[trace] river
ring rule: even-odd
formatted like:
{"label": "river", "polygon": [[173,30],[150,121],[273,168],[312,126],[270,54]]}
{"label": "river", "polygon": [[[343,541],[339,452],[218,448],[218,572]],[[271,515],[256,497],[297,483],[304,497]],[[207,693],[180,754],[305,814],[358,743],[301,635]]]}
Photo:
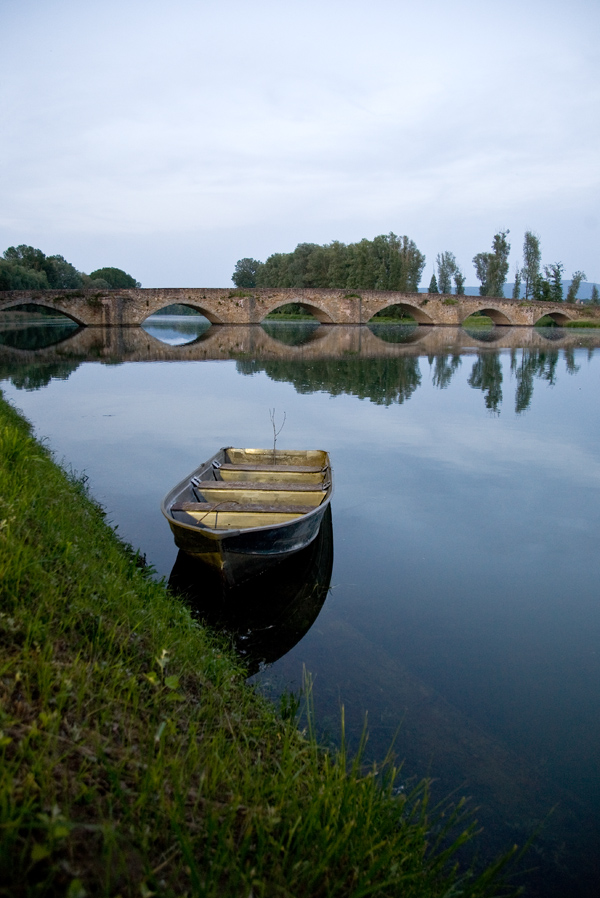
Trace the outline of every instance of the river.
{"label": "river", "polygon": [[[536,836],[522,866],[535,868],[525,876],[530,896],[596,896],[600,891],[600,613],[598,544],[600,533],[600,332],[498,328],[473,330],[387,326],[340,328],[300,323],[218,328],[198,320],[153,317],[142,329],[108,330],[22,323],[0,330],[0,382],[4,395],[29,418],[61,462],[89,478],[89,487],[123,538],[140,549],[159,576],[170,577],[178,554],[158,504],[168,489],[222,445],[261,446],[272,444],[271,409],[282,428],[277,448],[321,447],[330,453],[336,482],[332,504],[333,558],[309,611],[266,650],[251,681],[276,700],[283,691],[301,689],[304,669],[312,675],[316,723],[324,741],[338,741],[343,704],[348,744],[356,747],[368,714],[367,759],[382,759],[393,743],[403,789],[422,777],[432,777],[434,798],[467,795],[481,825],[480,852],[483,857]],[[279,583],[264,584],[272,607],[280,587],[288,602],[294,571],[283,569]]]}

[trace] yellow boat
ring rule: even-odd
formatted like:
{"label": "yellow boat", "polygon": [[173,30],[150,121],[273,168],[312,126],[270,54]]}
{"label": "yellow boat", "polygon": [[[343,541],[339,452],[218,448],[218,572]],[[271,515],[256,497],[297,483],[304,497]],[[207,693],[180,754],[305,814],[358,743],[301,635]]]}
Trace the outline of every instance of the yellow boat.
{"label": "yellow boat", "polygon": [[170,525],[177,547],[217,569],[232,582],[255,573],[271,560],[283,558],[307,546],[316,536],[333,491],[332,471],[328,454],[322,450],[241,449],[225,446],[165,495],[161,508]]}

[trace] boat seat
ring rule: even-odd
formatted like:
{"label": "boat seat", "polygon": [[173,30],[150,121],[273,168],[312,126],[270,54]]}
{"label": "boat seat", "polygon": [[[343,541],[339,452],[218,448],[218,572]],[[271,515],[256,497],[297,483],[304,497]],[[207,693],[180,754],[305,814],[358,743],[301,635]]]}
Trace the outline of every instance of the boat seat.
{"label": "boat seat", "polygon": [[171,512],[201,513],[204,512],[222,512],[227,513],[231,512],[269,514],[305,514],[311,510],[311,506],[303,505],[287,505],[281,506],[261,504],[244,505],[236,502],[207,503],[195,502],[181,502],[171,506]]}
{"label": "boat seat", "polygon": [[329,487],[328,483],[307,484],[303,483],[288,483],[279,481],[275,482],[253,481],[231,481],[201,480],[192,482],[197,491],[204,493],[214,489],[230,491],[231,490],[242,490],[247,491],[254,490],[284,492],[325,492]]}
{"label": "boat seat", "polygon": [[232,472],[238,471],[243,472],[265,472],[298,474],[307,473],[323,473],[327,468],[319,465],[314,466],[286,465],[274,463],[268,464],[244,464],[222,463],[217,470]]}

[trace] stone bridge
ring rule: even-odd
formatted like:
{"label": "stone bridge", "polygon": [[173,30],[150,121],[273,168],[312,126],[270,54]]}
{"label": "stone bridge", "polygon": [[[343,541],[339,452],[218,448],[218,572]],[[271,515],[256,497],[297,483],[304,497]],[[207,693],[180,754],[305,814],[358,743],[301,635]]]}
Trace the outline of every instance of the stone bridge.
{"label": "stone bridge", "polygon": [[375,314],[392,305],[398,305],[420,325],[436,325],[457,326],[475,312],[483,312],[499,326],[532,326],[544,316],[550,316],[559,324],[585,319],[600,318],[600,308],[587,305],[517,300],[502,298],[371,291],[346,292],[342,290],[317,288],[256,288],[247,291],[224,288],[160,288],[152,289],[134,288],[121,290],[23,291],[7,291],[0,294],[0,312],[26,304],[44,306],[65,314],[82,326],[139,326],[150,315],[171,304],[184,304],[203,314],[212,324],[245,325],[260,323],[270,312],[287,303],[299,303],[322,324],[355,325],[366,324]]}

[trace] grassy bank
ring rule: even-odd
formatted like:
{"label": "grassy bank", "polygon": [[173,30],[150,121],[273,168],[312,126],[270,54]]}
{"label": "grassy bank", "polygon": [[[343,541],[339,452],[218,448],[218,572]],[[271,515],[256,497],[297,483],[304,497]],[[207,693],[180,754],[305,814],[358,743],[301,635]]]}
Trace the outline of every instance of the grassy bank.
{"label": "grassy bank", "polygon": [[[408,797],[394,795],[393,769],[365,772],[342,754],[325,753],[246,686],[243,672],[220,640],[199,626],[184,607],[149,577],[105,523],[100,509],[86,497],[84,486],[55,465],[46,450],[31,438],[27,424],[0,400],[0,896],[109,896],[295,896],[497,896],[509,892],[494,884],[497,866],[476,877],[457,871],[444,832],[450,818],[427,819],[422,788]],[[468,826],[459,825],[457,845],[469,838]]]}
{"label": "grassy bank", "polygon": [[600,328],[600,319],[593,319],[589,320],[584,320],[572,321],[566,322],[563,326],[567,328]]}

